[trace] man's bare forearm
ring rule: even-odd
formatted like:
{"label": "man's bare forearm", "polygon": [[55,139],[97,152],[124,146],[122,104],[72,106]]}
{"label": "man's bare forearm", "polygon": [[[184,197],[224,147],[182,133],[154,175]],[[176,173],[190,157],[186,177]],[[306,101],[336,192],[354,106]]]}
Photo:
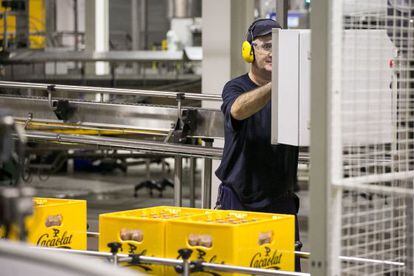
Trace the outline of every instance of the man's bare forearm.
{"label": "man's bare forearm", "polygon": [[231,108],[231,114],[234,119],[239,120],[243,120],[251,116],[262,109],[269,101],[271,97],[271,81],[265,85],[251,91],[244,93],[237,98],[233,104]]}

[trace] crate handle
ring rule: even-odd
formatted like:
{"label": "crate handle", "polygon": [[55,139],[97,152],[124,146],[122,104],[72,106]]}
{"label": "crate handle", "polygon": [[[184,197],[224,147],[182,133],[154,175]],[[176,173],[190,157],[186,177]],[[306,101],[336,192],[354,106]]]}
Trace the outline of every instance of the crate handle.
{"label": "crate handle", "polygon": [[124,241],[129,241],[142,242],[144,238],[143,232],[141,230],[137,229],[129,229],[123,228],[122,230],[121,228],[119,235],[121,240]]}
{"label": "crate handle", "polygon": [[268,244],[272,243],[273,239],[273,231],[268,231],[266,232],[260,232],[258,238],[258,244],[261,245]]}
{"label": "crate handle", "polygon": [[60,226],[62,225],[63,217],[61,214],[56,214],[58,215],[50,215],[46,218],[45,222],[45,226],[48,227]]}
{"label": "crate handle", "polygon": [[205,234],[189,234],[187,241],[188,245],[193,247],[198,246],[204,247],[207,248],[211,248],[213,244],[213,239],[211,235]]}

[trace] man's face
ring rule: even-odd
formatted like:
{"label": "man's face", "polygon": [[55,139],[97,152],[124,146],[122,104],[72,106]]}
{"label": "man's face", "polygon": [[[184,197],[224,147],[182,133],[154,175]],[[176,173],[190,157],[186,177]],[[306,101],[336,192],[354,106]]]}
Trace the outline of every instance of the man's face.
{"label": "man's face", "polygon": [[256,38],[252,43],[253,47],[254,47],[255,61],[256,65],[259,69],[263,69],[269,72],[273,71],[272,70],[272,37],[270,34],[268,35]]}

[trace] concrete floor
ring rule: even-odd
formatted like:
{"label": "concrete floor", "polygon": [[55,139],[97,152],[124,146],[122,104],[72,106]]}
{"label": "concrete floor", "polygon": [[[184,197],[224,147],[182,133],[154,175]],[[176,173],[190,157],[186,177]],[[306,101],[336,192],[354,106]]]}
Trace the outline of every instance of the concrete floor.
{"label": "concrete floor", "polygon": [[[133,195],[135,185],[147,179],[145,166],[128,167],[128,172],[125,174],[120,171],[116,171],[104,174],[96,173],[72,173],[56,176],[51,176],[45,181],[34,176],[30,185],[36,188],[37,196],[46,197],[58,197],[83,199],[87,200],[88,210],[88,219],[89,231],[98,232],[98,218],[99,214],[116,211],[163,205],[173,205],[173,190],[168,187],[164,193],[162,198],[158,197],[158,192],[154,190],[154,197],[150,196],[147,190],[144,189],[140,191],[136,199]],[[302,251],[309,252],[308,237],[308,221],[309,203],[307,185],[301,183],[302,190],[298,193],[301,200],[300,211],[298,216],[299,220],[301,239],[304,245]],[[183,206],[190,206],[188,185],[189,171],[185,161],[183,163]],[[166,176],[172,179],[172,174],[167,175],[161,171],[161,165],[152,164],[150,168],[152,179],[159,179]],[[200,207],[200,194],[201,172],[197,169],[196,176],[196,207]],[[88,250],[97,250],[97,240],[93,238],[88,238]],[[302,271],[308,272],[308,265],[307,260],[302,260]]]}

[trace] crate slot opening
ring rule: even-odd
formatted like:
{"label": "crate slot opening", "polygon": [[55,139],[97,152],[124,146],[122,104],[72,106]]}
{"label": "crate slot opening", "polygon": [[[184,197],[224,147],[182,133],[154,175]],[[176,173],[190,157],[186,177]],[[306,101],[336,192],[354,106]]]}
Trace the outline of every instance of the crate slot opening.
{"label": "crate slot opening", "polygon": [[45,222],[45,226],[48,227],[60,226],[62,225],[63,217],[61,214],[56,214],[58,215],[50,215],[46,218]]}
{"label": "crate slot opening", "polygon": [[143,231],[142,231],[138,229],[129,229],[123,228],[122,230],[121,228],[119,235],[121,240],[124,241],[129,241],[142,242],[144,238],[144,236]]}
{"label": "crate slot opening", "polygon": [[188,239],[187,237],[187,242],[189,246],[199,246],[207,248],[211,248],[213,244],[213,239],[211,235],[205,234],[189,234]]}
{"label": "crate slot opening", "polygon": [[273,239],[273,231],[267,231],[265,232],[260,232],[258,238],[258,244],[261,245],[268,244],[272,243]]}

